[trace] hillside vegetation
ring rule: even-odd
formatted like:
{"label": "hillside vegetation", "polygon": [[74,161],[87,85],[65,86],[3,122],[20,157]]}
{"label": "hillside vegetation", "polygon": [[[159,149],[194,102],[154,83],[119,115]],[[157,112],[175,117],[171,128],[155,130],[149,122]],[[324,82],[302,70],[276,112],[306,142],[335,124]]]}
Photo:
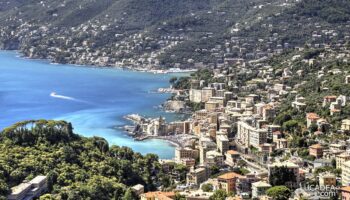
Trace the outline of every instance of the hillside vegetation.
{"label": "hillside vegetation", "polygon": [[0,195],[1,199],[5,199],[6,195],[10,192],[10,187],[17,185],[25,180],[29,180],[38,175],[48,175],[48,180],[49,194],[45,195],[48,199],[69,199],[73,200],[84,199],[132,199],[132,193],[129,187],[138,184],[144,184],[146,190],[154,190],[158,183],[161,181],[162,173],[157,156],[151,154],[144,156],[138,153],[134,153],[131,149],[126,147],[110,146],[106,140],[98,137],[88,138],[82,137],[73,133],[73,129],[70,123],[63,121],[32,120],[17,123],[10,127],[3,130],[0,136]]}
{"label": "hillside vegetation", "polygon": [[[227,59],[238,58],[253,59],[268,55],[277,51],[304,45],[309,42],[316,43],[328,43],[343,39],[347,32],[350,19],[350,2],[345,0],[304,0],[300,1],[290,0],[153,0],[85,0],[81,1],[69,0],[62,2],[53,0],[35,1],[10,1],[0,0],[0,49],[20,49],[26,56],[36,58],[46,58],[56,62],[116,66],[114,65],[152,67],[195,67],[195,62],[205,66],[221,64]],[[336,34],[326,38],[316,38],[312,36],[325,30],[333,30]]]}

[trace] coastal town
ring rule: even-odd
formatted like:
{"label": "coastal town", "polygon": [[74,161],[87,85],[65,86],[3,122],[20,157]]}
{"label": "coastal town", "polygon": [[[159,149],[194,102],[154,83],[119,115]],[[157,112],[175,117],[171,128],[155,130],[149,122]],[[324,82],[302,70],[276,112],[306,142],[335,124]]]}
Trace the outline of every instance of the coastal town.
{"label": "coastal town", "polygon": [[[174,94],[170,101],[184,106],[191,105],[194,109],[191,117],[184,121],[167,122],[161,117],[153,119],[146,119],[137,115],[129,116],[135,125],[130,132],[136,134],[138,139],[160,138],[174,142],[177,146],[174,160],[162,160],[162,166],[173,174],[176,188],[171,192],[153,192],[142,194],[140,199],[174,199],[175,191],[189,199],[208,199],[218,191],[225,191],[229,199],[276,199],[268,195],[274,190],[283,190],[288,199],[335,199],[339,196],[345,197],[349,195],[350,172],[349,133],[350,129],[349,106],[349,94],[350,75],[347,69],[350,57],[350,49],[347,43],[340,42],[333,46],[328,44],[317,45],[325,48],[315,48],[311,46],[306,48],[297,47],[289,54],[276,56],[283,57],[283,63],[274,64],[270,59],[258,59],[253,61],[237,60],[228,60],[214,69],[198,71],[186,79],[188,89],[172,88]],[[188,170],[184,181],[167,166],[173,162],[185,166]],[[335,88],[335,83],[339,83],[339,89]],[[312,96],[316,91],[318,96]],[[335,66],[332,61],[338,62]]]}
{"label": "coastal town", "polygon": [[[16,4],[11,13],[6,13],[0,23],[0,49],[19,50],[26,58],[47,59],[54,63],[115,67],[157,74],[174,73],[174,77],[169,80],[169,88],[155,88],[154,93],[169,93],[169,98],[158,109],[184,116],[180,119],[171,122],[163,116],[151,117],[129,112],[124,118],[128,123],[120,128],[136,141],[158,139],[166,141],[175,148],[173,159],[159,159],[157,155],[133,152],[131,148],[109,145],[106,139],[95,136],[87,138],[74,134],[71,122],[47,120],[37,120],[20,122],[0,132],[0,146],[4,149],[0,164],[0,198],[15,200],[32,199],[49,200],[104,199],[133,200],[337,200],[350,200],[350,18],[348,1],[283,0],[235,1],[233,6],[226,1],[218,6],[204,5],[190,5],[185,1],[182,7],[164,16],[163,10],[152,4],[163,19],[155,20],[144,16],[134,15],[135,10],[143,14],[139,9],[141,3],[97,5],[95,1],[91,4],[78,4],[67,0],[54,6],[46,1],[35,2],[32,6],[42,8],[49,21],[41,19],[39,14],[29,21],[29,14]],[[64,13],[72,5],[77,6],[78,14]],[[89,18],[83,12],[93,15],[95,6],[103,13]],[[79,23],[70,22],[71,17],[79,19]],[[175,78],[179,72],[187,74]]]}

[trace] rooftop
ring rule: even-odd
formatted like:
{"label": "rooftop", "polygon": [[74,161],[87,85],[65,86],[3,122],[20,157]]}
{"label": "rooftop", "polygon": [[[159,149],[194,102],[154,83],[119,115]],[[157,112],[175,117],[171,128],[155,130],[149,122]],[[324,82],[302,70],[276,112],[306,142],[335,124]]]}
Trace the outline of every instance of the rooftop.
{"label": "rooftop", "polygon": [[322,149],[323,147],[319,144],[315,144],[311,146],[310,147],[310,148],[317,149]]}
{"label": "rooftop", "polygon": [[47,177],[45,176],[38,176],[36,177],[29,182],[29,183],[34,184],[39,184],[47,179]]}
{"label": "rooftop", "polygon": [[345,192],[349,192],[350,194],[350,186],[344,186],[346,187],[342,187],[340,190]]}
{"label": "rooftop", "polygon": [[319,119],[320,117],[315,113],[307,113],[307,118],[310,119]]}
{"label": "rooftop", "polygon": [[12,192],[11,195],[17,195],[30,188],[31,188],[31,185],[33,184],[29,183],[22,183],[16,186],[11,188]]}
{"label": "rooftop", "polygon": [[148,192],[141,195],[147,198],[153,198],[157,197],[158,199],[165,200],[170,198],[168,197],[172,197],[176,195],[175,194],[174,192],[165,192],[158,191],[154,192]]}
{"label": "rooftop", "polygon": [[232,150],[228,150],[227,153],[231,155],[235,155],[239,154],[239,152]]}
{"label": "rooftop", "polygon": [[224,174],[218,177],[218,179],[222,179],[227,180],[237,178],[243,178],[245,177],[241,175],[234,172],[230,172],[225,174]]}
{"label": "rooftop", "polygon": [[252,183],[252,186],[257,187],[271,187],[271,185],[265,182],[259,181],[260,182],[256,182]]}

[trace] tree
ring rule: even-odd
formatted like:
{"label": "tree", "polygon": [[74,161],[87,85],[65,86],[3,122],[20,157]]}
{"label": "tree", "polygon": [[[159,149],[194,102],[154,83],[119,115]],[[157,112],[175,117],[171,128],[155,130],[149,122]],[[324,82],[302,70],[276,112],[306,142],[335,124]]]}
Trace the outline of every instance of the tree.
{"label": "tree", "polygon": [[50,194],[44,194],[46,195],[42,195],[40,198],[40,200],[54,200],[55,198]]}
{"label": "tree", "polygon": [[275,167],[271,169],[271,172],[269,177],[269,181],[272,186],[275,186],[284,185],[289,182],[290,183],[294,183],[296,180],[296,178],[293,172],[289,170],[286,166],[282,166],[280,167]]}
{"label": "tree", "polygon": [[219,173],[220,172],[220,168],[217,166],[214,165],[211,167],[210,168],[211,175],[214,175]]}
{"label": "tree", "polygon": [[216,190],[213,195],[208,199],[211,200],[225,200],[228,196],[226,192],[227,191],[221,190]]}
{"label": "tree", "polygon": [[213,185],[209,183],[205,184],[204,183],[201,187],[201,189],[205,192],[209,192],[213,191]]}
{"label": "tree", "polygon": [[288,187],[284,186],[277,186],[273,187],[267,190],[266,193],[269,197],[271,197],[275,200],[288,200],[291,195],[291,191]]}
{"label": "tree", "polygon": [[[157,185],[161,184],[160,174],[164,173],[158,161],[158,156],[150,154],[144,156],[139,153],[135,153],[130,148],[114,146],[109,147],[108,143],[102,138],[95,137],[91,138],[84,137],[70,133],[73,129],[69,123],[62,121],[32,120],[17,123],[10,127],[3,130],[0,134],[0,149],[5,150],[0,153],[0,199],[7,196],[10,191],[9,186],[17,185],[25,179],[30,180],[38,175],[47,175],[48,189],[47,193],[52,195],[45,195],[43,199],[49,199],[52,197],[56,199],[72,199],[76,200],[85,199],[93,199],[106,200],[110,199],[121,200],[137,199],[129,188],[132,185],[140,184],[145,185],[147,191],[155,190]],[[179,167],[178,170],[186,174],[186,168]]]}
{"label": "tree", "polygon": [[316,123],[312,123],[309,128],[310,132],[313,133],[318,130],[318,125]]}
{"label": "tree", "polygon": [[122,199],[123,200],[133,200],[137,199],[137,197],[134,192],[133,192],[131,188],[129,188],[125,193]]}
{"label": "tree", "polygon": [[186,179],[186,175],[188,171],[188,168],[184,165],[180,164],[176,164],[175,169],[174,169],[176,173],[177,174],[178,174],[181,181],[187,180]]}
{"label": "tree", "polygon": [[175,200],[186,200],[186,197],[185,196],[180,194],[181,193],[176,193],[175,196]]}
{"label": "tree", "polygon": [[177,81],[177,77],[173,77],[171,78],[170,78],[169,82],[171,85],[175,83]]}
{"label": "tree", "polygon": [[294,120],[290,120],[283,123],[283,129],[289,132],[293,132],[296,128],[298,125],[298,121]]}
{"label": "tree", "polygon": [[6,196],[10,191],[10,189],[6,182],[4,180],[0,179],[0,196]]}

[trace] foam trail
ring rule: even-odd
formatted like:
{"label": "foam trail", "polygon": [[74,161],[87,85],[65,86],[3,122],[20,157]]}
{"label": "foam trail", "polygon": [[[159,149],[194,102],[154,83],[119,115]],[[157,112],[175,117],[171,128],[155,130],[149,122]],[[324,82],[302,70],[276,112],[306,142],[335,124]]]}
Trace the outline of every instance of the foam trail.
{"label": "foam trail", "polygon": [[83,103],[87,103],[89,104],[91,103],[81,100],[71,97],[62,95],[59,95],[54,92],[53,91],[50,95],[51,97],[56,98],[67,100],[79,102]]}

